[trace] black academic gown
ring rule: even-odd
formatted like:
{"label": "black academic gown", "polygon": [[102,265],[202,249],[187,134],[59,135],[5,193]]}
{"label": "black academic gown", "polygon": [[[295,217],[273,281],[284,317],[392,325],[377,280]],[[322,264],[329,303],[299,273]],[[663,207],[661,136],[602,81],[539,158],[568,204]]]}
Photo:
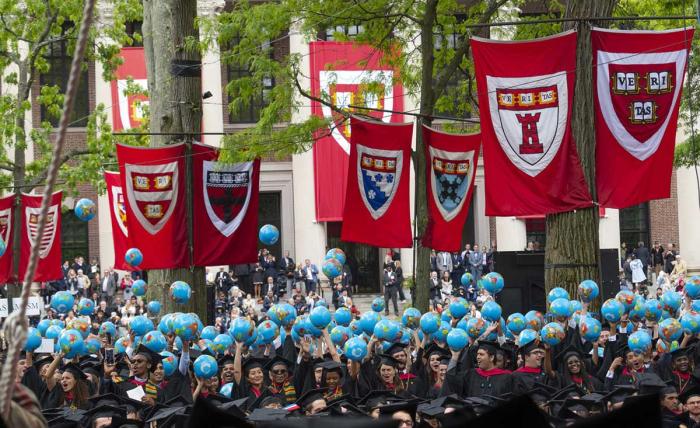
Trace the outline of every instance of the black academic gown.
{"label": "black academic gown", "polygon": [[140,386],[144,389],[144,390],[148,395],[147,386],[149,390],[154,389],[156,393],[155,400],[156,403],[164,403],[165,401],[163,391],[157,386],[148,381],[147,385],[139,385],[137,380],[133,377],[128,377],[130,378],[122,379],[116,382],[110,379],[103,384],[106,388],[104,389],[105,393],[113,393],[120,396],[128,398],[127,392]]}
{"label": "black academic gown", "polygon": [[[24,374],[21,380],[21,384],[25,386],[33,392],[35,396],[39,399],[43,396],[47,388],[44,380],[43,380],[34,366],[31,366],[26,369]],[[52,408],[50,407],[43,407],[46,408]]]}
{"label": "black academic gown", "polygon": [[509,393],[513,393],[513,378],[510,372],[498,370],[493,375],[484,375],[479,369],[468,369],[465,371],[460,371],[456,366],[447,371],[445,383],[442,388],[440,395],[444,396],[452,394],[456,394],[462,397],[480,397],[486,395],[497,397]]}
{"label": "black academic gown", "polygon": [[177,397],[183,399],[189,403],[193,403],[191,384],[189,373],[183,376],[178,368],[175,372],[158,386],[162,391],[164,402],[167,402]]}
{"label": "black academic gown", "polygon": [[513,394],[518,395],[523,395],[535,388],[535,383],[539,383],[556,387],[558,384],[557,380],[550,378],[542,369],[537,373],[533,373],[515,370],[512,374],[513,382]]}

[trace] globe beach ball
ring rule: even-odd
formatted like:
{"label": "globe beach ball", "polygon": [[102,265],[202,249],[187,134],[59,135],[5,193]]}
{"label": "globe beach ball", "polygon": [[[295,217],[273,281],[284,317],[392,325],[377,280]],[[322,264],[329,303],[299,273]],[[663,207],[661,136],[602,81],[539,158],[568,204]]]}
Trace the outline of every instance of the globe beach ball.
{"label": "globe beach ball", "polygon": [[441,321],[446,322],[451,322],[451,321],[453,318],[449,309],[449,305],[446,309],[444,309],[440,316]]}
{"label": "globe beach ball", "polygon": [[172,353],[168,351],[163,351],[159,353],[163,357],[161,360],[165,376],[168,377],[173,375],[178,366],[178,360],[176,356]]}
{"label": "globe beach ball", "polygon": [[556,287],[551,289],[547,296],[547,303],[550,304],[555,300],[559,298],[563,298],[567,300],[570,300],[569,293],[563,288],[560,287]]}
{"label": "globe beach ball", "polygon": [[450,303],[449,307],[449,311],[452,317],[456,319],[460,319],[466,315],[469,312],[470,306],[466,299],[460,297]]}
{"label": "globe beach ball", "polygon": [[332,279],[341,275],[343,267],[341,263],[336,259],[328,259],[323,262],[322,267],[322,272],[327,278]]}
{"label": "globe beach ball", "polygon": [[64,314],[68,312],[73,309],[74,301],[74,296],[67,291],[57,291],[52,297],[50,302],[51,308],[55,310],[56,312]]}
{"label": "globe beach ball", "polygon": [[94,309],[94,304],[93,300],[86,298],[81,298],[78,303],[77,308],[78,314],[84,316],[88,316],[93,314],[95,307]]}
{"label": "globe beach ball", "polygon": [[252,321],[246,318],[241,317],[234,320],[230,327],[229,332],[233,338],[237,342],[245,342],[251,338],[255,332],[255,326]]}
{"label": "globe beach ball", "polygon": [[279,239],[279,230],[273,225],[269,224],[265,224],[260,228],[259,233],[259,239],[263,244],[268,245],[274,245]]}
{"label": "globe beach ball", "polygon": [[129,325],[129,329],[137,335],[141,336],[154,329],[153,322],[149,318],[144,315],[140,315],[131,319]]}
{"label": "globe beach ball", "polygon": [[454,351],[460,351],[465,348],[469,341],[469,337],[467,333],[463,330],[458,328],[454,328],[448,333],[446,338],[446,342],[449,348]]}
{"label": "globe beach ball", "polygon": [[295,321],[292,327],[293,332],[295,332],[298,336],[302,337],[310,334],[309,329],[310,323],[308,320],[308,315],[300,315]]}
{"label": "globe beach ball", "polygon": [[404,326],[409,328],[414,329],[419,327],[421,316],[421,312],[417,309],[412,307],[408,307],[410,308],[405,309],[402,315],[401,321]]}
{"label": "globe beach ball", "polygon": [[320,298],[314,303],[314,307],[321,306],[328,308],[328,304],[324,298]]}
{"label": "globe beach ball", "polygon": [[494,295],[498,293],[503,290],[504,286],[504,280],[502,276],[498,273],[494,272],[490,272],[484,276],[482,280],[482,285],[490,294]]}
{"label": "globe beach ball", "polygon": [[562,326],[557,322],[552,322],[547,324],[541,329],[540,333],[540,337],[543,342],[553,346],[559,345],[565,337],[566,333]]}
{"label": "globe beach ball", "polygon": [[372,300],[371,306],[371,310],[375,312],[380,313],[384,310],[385,305],[384,304],[384,299],[381,297],[377,297]]}
{"label": "globe beach ball", "polygon": [[314,327],[321,329],[327,327],[330,322],[332,317],[330,312],[327,308],[322,306],[318,306],[311,310],[309,316],[309,320]]}
{"label": "globe beach ball", "polygon": [[668,318],[661,321],[658,325],[658,334],[664,341],[670,342],[674,340],[678,340],[681,336],[683,332],[683,328],[681,324],[677,319],[673,318]]}
{"label": "globe beach ball", "polygon": [[532,342],[537,339],[537,332],[534,330],[528,328],[522,331],[521,332],[518,336],[518,344],[521,348],[522,347]]}
{"label": "globe beach ball", "polygon": [[419,324],[422,331],[426,334],[433,334],[439,329],[441,321],[437,314],[431,312],[427,312],[421,316]]}
{"label": "globe beach ball", "polygon": [[485,332],[487,327],[485,322],[483,318],[478,318],[474,317],[469,319],[466,323],[466,331],[469,336],[473,339],[477,339]]}
{"label": "globe beach ball", "polygon": [[514,335],[518,335],[521,331],[525,329],[527,325],[524,315],[520,313],[516,312],[508,316],[506,325],[507,329],[513,333]]}
{"label": "globe beach ball", "polygon": [[632,291],[626,290],[621,290],[616,294],[615,299],[619,301],[623,306],[626,312],[632,309],[634,305],[635,295]]}
{"label": "globe beach ball", "polygon": [[173,334],[172,333],[173,314],[165,314],[160,320],[158,324],[158,330],[162,332],[165,335]]}
{"label": "globe beach ball", "polygon": [[90,328],[91,326],[87,319],[80,318],[73,318],[68,324],[67,328],[78,331],[84,339],[87,338],[90,333]]}
{"label": "globe beach ball", "polygon": [[583,309],[583,305],[581,301],[577,300],[571,300],[569,301],[571,308],[571,312],[572,314]]}
{"label": "globe beach ball", "polygon": [[145,295],[147,291],[147,284],[144,280],[140,279],[134,281],[131,288],[133,295],[140,297]]}
{"label": "globe beach ball", "polygon": [[348,326],[352,320],[352,315],[351,310],[345,307],[341,307],[335,311],[334,315],[334,319],[338,325]]}
{"label": "globe beach ball", "polygon": [[635,299],[634,305],[629,313],[629,319],[634,322],[638,322],[642,321],[645,317],[645,306],[646,300],[642,297],[638,295],[639,299]]}
{"label": "globe beach ball", "polygon": [[473,277],[470,272],[466,272],[461,276],[460,281],[462,286],[467,287],[471,284],[473,280]]}
{"label": "globe beach ball", "polygon": [[103,335],[107,335],[108,333],[114,339],[117,333],[116,327],[113,323],[109,321],[104,321],[100,326],[99,330],[99,334]]}
{"label": "globe beach ball", "polygon": [[354,361],[362,361],[367,354],[368,350],[367,348],[367,344],[362,338],[358,337],[353,337],[346,341],[343,349],[346,356],[349,360]]}
{"label": "globe beach ball", "polygon": [[540,311],[530,310],[525,315],[525,319],[527,327],[535,331],[539,331],[544,324],[544,317]]}
{"label": "globe beach ball", "polygon": [[614,323],[618,323],[625,312],[625,307],[616,299],[607,299],[601,307],[601,314],[603,318],[609,322]]}
{"label": "globe beach ball", "polygon": [[95,203],[91,200],[86,198],[82,198],[77,201],[74,209],[74,213],[77,218],[82,221],[88,221],[92,220],[95,216],[96,212],[96,207]]}
{"label": "globe beach ball", "polygon": [[351,332],[354,336],[358,336],[362,334],[363,334],[363,332],[361,324],[359,319],[352,320],[349,326]]}
{"label": "globe beach ball", "polygon": [[314,337],[318,338],[322,336],[323,334],[323,330],[315,326],[311,321],[309,315],[306,320],[306,325],[308,333]]}
{"label": "globe beach ball", "polygon": [[661,302],[655,299],[650,299],[645,302],[645,319],[648,321],[657,321],[661,318],[663,310],[663,306]]}
{"label": "globe beach ball", "polygon": [[179,337],[184,341],[190,341],[196,338],[199,328],[198,322],[196,318],[190,314],[181,314],[173,318],[173,334]]}
{"label": "globe beach ball", "polygon": [[596,282],[590,279],[586,279],[581,282],[578,286],[577,291],[578,298],[583,302],[590,303],[598,297],[599,293],[599,288]]}
{"label": "globe beach ball", "polygon": [[401,329],[398,323],[392,320],[386,319],[382,319],[376,323],[373,332],[374,336],[379,339],[391,342],[395,341],[398,337]]}
{"label": "globe beach ball", "polygon": [[642,330],[638,330],[630,335],[627,343],[630,350],[638,354],[642,354],[646,352],[651,349],[652,342],[651,337],[646,331]]}
{"label": "globe beach ball", "polygon": [[204,379],[210,379],[218,373],[218,367],[217,362],[215,358],[209,355],[200,355],[195,361],[193,366],[194,368],[194,372],[196,377]]}
{"label": "globe beach ball", "polygon": [[680,293],[673,291],[667,291],[662,294],[661,302],[664,310],[668,311],[669,313],[673,314],[680,308],[682,301],[682,297]]}
{"label": "globe beach ball", "polygon": [[54,325],[60,327],[61,329],[65,328],[65,324],[66,325],[64,321],[59,319],[53,319],[51,320],[50,321],[50,325]]}
{"label": "globe beach ball", "polygon": [[228,398],[232,398],[233,384],[234,383],[230,382],[221,386],[219,390],[219,394]]}
{"label": "globe beach ball", "polygon": [[147,303],[147,310],[149,314],[156,315],[160,313],[161,308],[161,304],[158,300],[154,300]]}
{"label": "globe beach ball", "polygon": [[694,312],[686,312],[681,318],[680,322],[684,332],[690,334],[696,334],[700,332],[700,313]]}
{"label": "globe beach ball", "polygon": [[331,259],[335,259],[338,260],[343,266],[346,262],[346,255],[343,250],[342,250],[338,248],[332,248],[326,253],[325,260]]}
{"label": "globe beach ball", "polygon": [[549,311],[553,316],[558,317],[568,318],[572,314],[572,310],[570,300],[563,298],[557,298],[550,303],[549,307]]}
{"label": "globe beach ball", "polygon": [[218,335],[218,333],[217,329],[213,326],[207,326],[202,329],[202,331],[200,337],[201,339],[205,339],[212,340]]}
{"label": "globe beach ball", "polygon": [[114,351],[116,355],[123,354],[125,353],[126,349],[129,345],[130,341],[128,337],[121,337],[115,341],[114,344]]}
{"label": "globe beach ball", "polygon": [[372,335],[374,331],[374,327],[381,318],[379,314],[373,311],[367,311],[362,314],[360,318],[360,326],[364,332],[368,335]]}
{"label": "globe beach ball", "polygon": [[340,325],[333,328],[330,333],[331,340],[334,345],[342,347],[349,338],[351,337],[352,333],[349,328],[341,325]]}
{"label": "globe beach ball", "polygon": [[45,336],[47,339],[57,339],[60,335],[63,329],[60,327],[56,325],[52,325],[48,327],[46,331]]}
{"label": "globe beach ball", "polygon": [[191,290],[190,285],[183,281],[176,281],[171,284],[169,289],[169,293],[171,298],[175,303],[182,304],[186,304],[189,300],[191,296]]}
{"label": "globe beach ball", "polygon": [[57,341],[60,351],[65,354],[66,358],[72,358],[78,354],[82,349],[84,340],[80,332],[76,330],[71,329],[67,329],[62,332],[59,336]]}
{"label": "globe beach ball", "polygon": [[260,336],[261,334],[263,343],[268,344],[273,342],[275,338],[279,335],[279,329],[278,325],[273,322],[269,320],[264,320],[258,324],[257,329]]}
{"label": "globe beach ball", "polygon": [[[218,334],[212,342],[212,347],[217,354],[221,355],[225,353],[228,349],[232,347],[233,343],[233,338],[228,334]],[[276,329],[278,328],[275,324],[267,320],[266,322],[270,323]],[[267,344],[272,342],[271,339]]]}
{"label": "globe beach ball", "polygon": [[131,248],[126,251],[124,258],[125,262],[129,265],[134,268],[138,267],[143,261],[143,255],[141,251],[137,248]]}
{"label": "globe beach ball", "polygon": [[482,305],[481,313],[482,317],[488,321],[495,322],[499,320],[501,316],[502,311],[501,306],[497,303],[493,301],[487,301]]}
{"label": "globe beach ball", "polygon": [[277,318],[278,317],[281,323],[281,326],[289,326],[294,322],[297,317],[297,312],[295,307],[288,303],[278,304]]}
{"label": "globe beach ball", "polygon": [[97,338],[93,337],[91,337],[85,340],[84,341],[84,345],[86,353],[89,354],[97,355],[100,351],[102,345],[101,341]]}
{"label": "globe beach ball", "polygon": [[692,299],[696,299],[700,298],[700,276],[696,275],[689,278],[686,282],[684,288],[685,293]]}
{"label": "globe beach ball", "polygon": [[37,329],[43,337],[45,335],[46,331],[51,324],[49,319],[42,319],[37,325]]}
{"label": "globe beach ball", "polygon": [[602,328],[600,321],[590,316],[587,316],[580,320],[579,325],[579,331],[582,338],[589,342],[593,342],[597,340],[600,336]]}
{"label": "globe beach ball", "polygon": [[30,326],[27,331],[27,336],[24,347],[23,349],[27,352],[33,352],[41,346],[42,338],[40,331],[36,328]]}
{"label": "globe beach ball", "polygon": [[435,340],[440,343],[445,343],[447,336],[452,329],[450,322],[442,321],[438,330],[431,335],[431,338]]}
{"label": "globe beach ball", "polygon": [[167,342],[166,338],[159,330],[153,330],[143,335],[141,343],[149,349],[154,352],[159,353],[165,350],[167,346]]}

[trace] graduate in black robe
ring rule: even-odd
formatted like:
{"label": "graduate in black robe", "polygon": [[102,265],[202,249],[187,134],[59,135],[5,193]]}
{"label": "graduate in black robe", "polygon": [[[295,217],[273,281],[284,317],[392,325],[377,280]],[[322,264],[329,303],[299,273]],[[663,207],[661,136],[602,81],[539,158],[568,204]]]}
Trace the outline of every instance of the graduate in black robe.
{"label": "graduate in black robe", "polygon": [[476,357],[477,367],[463,369],[459,360],[459,353],[453,351],[446,376],[446,380],[440,395],[456,394],[461,397],[473,397],[492,396],[496,397],[513,392],[513,379],[510,371],[496,367],[496,356],[499,345],[493,342],[485,341],[479,341],[469,348],[476,348]]}
{"label": "graduate in black robe", "polygon": [[162,356],[152,351],[143,345],[139,345],[131,357],[131,367],[133,371],[133,376],[126,378],[119,376],[110,378],[113,367],[105,365],[105,373],[104,392],[111,393],[124,397],[128,397],[128,391],[141,387],[145,394],[141,400],[152,406],[165,401],[162,390],[150,380],[150,373],[157,369],[157,364],[161,362]]}
{"label": "graduate in black robe", "polygon": [[559,369],[556,373],[556,377],[557,383],[560,388],[564,388],[573,385],[584,394],[596,391],[602,391],[606,389],[603,383],[595,376],[591,375],[588,371],[585,359],[577,347],[569,346],[554,358],[559,362]]}
{"label": "graduate in black robe", "polygon": [[556,375],[553,375],[551,364],[551,355],[549,351],[545,349],[544,345],[537,340],[534,340],[517,350],[522,356],[525,365],[515,370],[512,374],[513,380],[513,393],[517,395],[522,395],[534,389],[536,384],[541,384],[553,386],[557,385]]}

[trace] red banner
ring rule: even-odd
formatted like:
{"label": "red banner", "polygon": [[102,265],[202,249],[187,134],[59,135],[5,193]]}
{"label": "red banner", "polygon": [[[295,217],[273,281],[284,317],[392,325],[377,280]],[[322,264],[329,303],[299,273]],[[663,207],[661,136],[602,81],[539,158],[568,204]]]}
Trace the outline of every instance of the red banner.
{"label": "red banner", "polygon": [[426,191],[428,207],[428,223],[422,239],[422,245],[435,250],[454,252],[461,250],[462,231],[466,220],[474,186],[474,181],[479,154],[481,134],[461,135],[444,133],[424,126],[422,131],[426,160]]}
{"label": "red banner", "polygon": [[123,61],[116,71],[116,80],[111,81],[112,110],[113,126],[114,131],[122,130],[126,130],[140,126],[143,119],[143,111],[142,107],[148,105],[148,97],[142,94],[130,94],[127,90],[129,78],[133,84],[147,91],[147,71],[145,61],[144,47],[127,47],[121,49],[120,56]]}
{"label": "red banner", "polygon": [[612,208],[624,208],[650,200],[670,197],[671,177],[679,109],[687,58],[694,32],[692,28],[663,31],[624,31],[600,29],[596,28],[591,31],[594,67],[596,126],[596,181],[598,198],[601,205]]}
{"label": "red banner", "polygon": [[[61,266],[62,262],[61,237],[61,218],[62,192],[57,192],[52,195],[46,223],[43,234],[39,242],[40,247],[38,264],[33,281],[40,282],[58,280],[63,277]],[[42,200],[42,196],[22,194],[21,198],[22,208],[22,224],[24,229],[21,234],[19,273],[20,280],[24,281],[26,271],[30,256],[31,248],[37,236]]]}
{"label": "red banner", "polygon": [[[394,82],[395,74],[391,67],[381,63],[382,54],[372,47],[351,42],[329,42],[322,41],[309,43],[311,79],[311,90],[313,95],[329,100],[338,107],[361,106],[385,110],[403,111],[403,91],[402,86]],[[313,148],[316,221],[341,221],[343,217],[347,172],[350,149],[351,127],[349,121],[344,121],[328,107],[314,101],[312,105],[312,114],[334,120],[331,127],[320,131],[316,134]],[[403,119],[400,114],[364,110],[363,112],[385,122],[401,123]]]}
{"label": "red banner", "polygon": [[0,199],[0,236],[6,247],[5,253],[0,258],[0,284],[7,283],[15,280],[13,273],[14,265],[13,267],[14,219],[14,208],[15,195],[13,194]]}
{"label": "red banner", "polygon": [[216,149],[205,145],[195,144],[192,151],[194,222],[194,266],[209,266],[254,263],[258,260],[257,249],[257,237],[260,160],[233,164],[216,163],[218,156]]}
{"label": "red banner", "polygon": [[[117,145],[117,153],[121,178],[121,184],[125,195],[126,217],[128,221],[128,230],[129,246],[139,248],[143,255],[143,262],[138,269],[163,269],[189,266],[189,258],[187,230],[185,212],[185,144],[177,144],[160,148],[146,148]],[[118,253],[115,257],[124,257]]]}
{"label": "red banner", "polygon": [[129,248],[127,222],[125,200],[120,178],[120,174],[116,172],[105,171],[104,175],[106,184],[107,197],[109,202],[109,209],[111,221],[114,252],[115,255],[114,268],[122,270],[134,270],[124,261],[124,255]]}
{"label": "red banner", "polygon": [[351,138],[350,167],[347,183],[345,208],[340,239],[344,241],[365,243],[379,247],[396,248],[412,247],[412,237],[409,198],[411,151],[413,124],[386,124],[366,121],[352,116],[353,133]]}
{"label": "red banner", "polygon": [[577,37],[575,31],[532,41],[506,42],[475,38],[471,40],[478,89],[482,132],[487,216],[517,216],[563,212],[591,206],[592,202],[580,164],[570,128],[571,110],[575,79]]}

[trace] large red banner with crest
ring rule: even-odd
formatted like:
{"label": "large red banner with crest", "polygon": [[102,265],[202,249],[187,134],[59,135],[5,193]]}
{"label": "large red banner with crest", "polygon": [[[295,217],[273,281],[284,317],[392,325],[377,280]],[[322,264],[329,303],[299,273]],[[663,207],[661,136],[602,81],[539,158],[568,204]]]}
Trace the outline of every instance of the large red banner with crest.
{"label": "large red banner with crest", "polygon": [[14,221],[14,203],[16,196],[13,194],[0,199],[0,236],[6,248],[4,253],[0,258],[0,284],[8,283],[14,279],[13,270],[14,268],[13,263]]}
{"label": "large red banner with crest", "polygon": [[348,174],[344,218],[340,237],[344,241],[364,243],[379,247],[394,248],[407,248],[412,246],[412,238],[409,197],[411,158],[411,150],[413,123],[399,124],[388,124],[368,121],[352,116],[353,131],[351,139],[350,166]]}
{"label": "large red banner with crest", "polygon": [[[334,42],[321,41],[309,43],[310,56],[311,90],[313,95],[327,100],[337,107],[361,106],[384,110],[403,111],[403,90],[401,85],[395,82],[396,75],[391,67],[381,63],[383,54],[372,47],[351,42]],[[330,128],[322,129],[316,134],[313,149],[316,221],[343,221],[343,214],[350,148],[351,128],[350,121],[343,121],[342,117],[332,111],[330,107],[314,101],[311,106],[313,115],[334,120]],[[399,123],[404,120],[400,114],[367,110],[363,110],[364,113],[388,123]]]}
{"label": "large red banner with crest", "polygon": [[[139,248],[143,255],[143,262],[138,269],[163,269],[189,266],[189,257],[187,231],[185,212],[185,144],[178,144],[159,148],[148,148],[117,145],[117,154],[122,188],[125,196],[126,216],[128,220],[128,230],[129,246]],[[122,253],[115,257],[123,257]]]}
{"label": "large red banner with crest", "polygon": [[679,108],[687,59],[694,32],[692,28],[663,31],[625,31],[601,29],[595,28],[591,33],[594,67],[596,126],[596,181],[598,198],[601,205],[613,208],[623,208],[654,199],[670,197],[671,177]]}
{"label": "large red banner with crest", "polygon": [[[38,264],[33,281],[40,282],[57,280],[63,277],[61,266],[61,218],[62,192],[57,192],[52,195],[44,231],[39,242],[40,247]],[[19,273],[19,279],[23,282],[31,252],[31,247],[37,236],[42,200],[42,195],[21,194],[22,212],[22,222],[23,230],[21,234]]]}
{"label": "large red banner with crest", "polygon": [[147,96],[129,91],[128,84],[130,79],[134,86],[146,90],[147,88],[147,69],[146,69],[144,48],[140,47],[127,47],[121,49],[120,56],[123,61],[116,71],[116,80],[111,81],[112,110],[113,126],[113,130],[127,130],[140,126],[143,119],[143,107],[147,106],[149,101]]}
{"label": "large red banner with crest", "polygon": [[422,131],[426,160],[426,191],[428,207],[428,223],[422,239],[422,245],[435,250],[453,252],[460,251],[462,235],[473,191],[481,139],[481,134],[461,135],[446,133],[424,126]]}
{"label": "large red banner with crest", "polygon": [[109,209],[111,221],[114,252],[115,255],[114,268],[122,270],[134,270],[124,259],[124,255],[129,248],[125,198],[121,183],[120,174],[116,172],[105,171],[104,175],[105,179],[107,196],[109,203]]}
{"label": "large red banner with crest", "polygon": [[257,236],[260,160],[231,164],[217,163],[218,153],[215,148],[195,143],[192,150],[194,223],[194,266],[209,266],[254,263],[258,260],[257,249]]}
{"label": "large red banner with crest", "polygon": [[575,31],[531,41],[506,42],[477,38],[471,40],[476,73],[482,131],[486,200],[486,216],[517,216],[563,212],[591,206],[592,202],[571,134],[570,121],[575,79],[577,37]]}

